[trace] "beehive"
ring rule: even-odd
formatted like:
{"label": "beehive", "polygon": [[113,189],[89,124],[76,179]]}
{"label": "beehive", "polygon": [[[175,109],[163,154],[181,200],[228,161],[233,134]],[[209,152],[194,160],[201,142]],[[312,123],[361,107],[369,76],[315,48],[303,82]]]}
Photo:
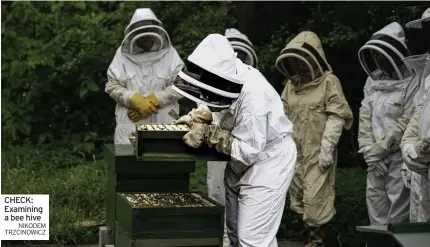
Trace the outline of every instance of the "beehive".
{"label": "beehive", "polygon": [[228,156],[221,154],[214,149],[209,148],[204,144],[199,148],[191,148],[186,145],[183,140],[183,136],[191,130],[187,125],[163,124],[144,124],[142,125],[136,125],[136,132],[135,149],[137,157],[140,158],[150,155],[159,154],[163,153],[174,156],[179,154],[186,155],[190,155],[199,160],[217,161],[221,160],[226,161],[231,160]]}
{"label": "beehive", "polygon": [[150,161],[146,160],[138,160],[131,145],[115,145],[109,144],[105,146],[105,159],[108,166],[107,197],[107,206],[106,210],[107,224],[111,230],[115,230],[116,195],[118,192],[123,193],[130,193],[137,192],[141,193],[150,192],[187,192],[189,189],[189,183],[190,173],[195,172],[195,161],[191,160],[179,161],[181,160],[167,160],[161,155],[152,157]]}
{"label": "beehive", "polygon": [[[116,227],[115,246],[206,246],[217,246],[221,241],[223,232],[224,212],[224,207],[212,200],[194,193],[117,193]],[[169,241],[175,245],[168,244]]]}

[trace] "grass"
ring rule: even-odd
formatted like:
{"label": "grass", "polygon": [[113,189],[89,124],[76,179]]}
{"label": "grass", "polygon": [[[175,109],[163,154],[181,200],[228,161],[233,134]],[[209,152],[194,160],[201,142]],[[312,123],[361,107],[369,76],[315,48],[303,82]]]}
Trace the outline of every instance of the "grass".
{"label": "grass", "polygon": [[50,194],[50,236],[51,242],[58,243],[70,243],[74,244],[79,242],[96,241],[95,235],[93,234],[96,229],[77,227],[78,222],[91,220],[97,222],[103,221],[106,190],[105,191],[106,177],[106,171],[104,162],[88,162],[78,157],[71,155],[67,150],[61,149],[40,149],[24,147],[2,152],[2,165],[1,169],[2,175],[2,193],[15,194]]}
{"label": "grass", "polygon": [[[1,190],[2,194],[50,194],[50,242],[64,244],[97,243],[98,227],[83,227],[76,224],[80,222],[93,222],[103,224],[105,218],[107,167],[103,160],[89,162],[77,156],[71,154],[69,150],[61,148],[43,147],[16,147],[10,150],[2,152],[1,168],[2,178]],[[191,175],[190,190],[206,194],[206,165],[198,164],[196,168],[196,172]]]}
{"label": "grass", "polygon": [[[58,244],[73,244],[96,243],[98,239],[98,227],[83,227],[76,224],[79,222],[94,222],[103,225],[105,218],[105,208],[107,167],[103,160],[95,161],[87,161],[78,156],[72,155],[70,151],[64,148],[54,148],[50,146],[42,147],[18,147],[2,152],[2,177],[1,192],[11,194],[50,194],[50,242]],[[337,173],[337,193],[336,203],[337,215],[333,222],[333,227],[336,237],[340,241],[348,244],[344,246],[360,246],[354,226],[367,224],[367,217],[365,201],[365,171],[355,168],[349,169],[339,169]],[[303,225],[299,216],[289,210],[287,201],[280,233],[283,237],[303,237]],[[196,165],[196,172],[191,175],[190,190],[199,192],[203,194],[207,194],[206,179],[206,166],[203,162]]]}

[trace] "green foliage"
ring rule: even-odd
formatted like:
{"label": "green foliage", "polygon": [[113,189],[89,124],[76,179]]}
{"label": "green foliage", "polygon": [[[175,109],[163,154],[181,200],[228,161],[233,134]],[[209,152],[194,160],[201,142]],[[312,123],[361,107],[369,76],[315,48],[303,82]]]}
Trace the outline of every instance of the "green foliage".
{"label": "green foliage", "polygon": [[[207,34],[217,32],[222,34],[227,27],[236,27],[250,38],[254,45],[259,59],[259,68],[279,93],[283,88],[283,78],[274,66],[278,53],[292,37],[302,30],[312,30],[319,35],[323,43],[326,55],[335,72],[341,80],[345,94],[356,117],[365,76],[357,60],[356,53],[359,48],[373,32],[392,21],[397,21],[402,24],[419,17],[428,5],[424,3],[340,2],[182,2],[57,2],[2,2],[2,44],[4,48],[2,54],[2,146],[29,143],[39,144],[54,143],[71,147],[73,151],[87,156],[96,153],[102,141],[111,141],[115,124],[114,113],[115,102],[105,93],[106,71],[123,37],[123,32],[136,8],[148,7],[153,9],[170,35],[172,43],[184,60]],[[339,146],[343,155],[339,163],[355,164],[357,120],[354,128],[343,136]],[[184,99],[181,103],[181,114],[187,111],[194,105]]]}
{"label": "green foliage", "polygon": [[[113,112],[115,102],[104,92],[105,74],[112,58],[123,37],[123,32],[135,9],[139,7],[151,7],[165,23],[174,44],[178,44],[177,48],[182,56],[186,56],[206,34],[215,31],[223,31],[224,27],[234,23],[233,18],[228,15],[228,3],[171,2],[166,9],[166,3],[156,2],[129,2],[125,3],[109,2],[14,2],[2,4],[3,20],[2,46],[7,47],[2,54],[2,113],[6,143],[21,143],[29,138],[34,143],[42,143],[62,140],[72,146],[78,151],[92,152],[94,148],[93,142],[98,137],[112,134],[115,122]],[[210,10],[213,15],[205,15]],[[86,146],[80,145],[87,142]]]}
{"label": "green foliage", "polygon": [[79,157],[70,154],[67,149],[59,148],[42,148],[27,147],[17,148],[2,153],[2,159],[1,170],[2,176],[1,193],[24,194],[50,194],[50,236],[51,242],[58,243],[80,243],[92,241],[96,241],[95,228],[88,228],[80,227],[78,223],[84,221],[94,221],[98,223],[103,222],[105,214],[106,183],[107,183],[105,166],[103,162],[89,163]]}

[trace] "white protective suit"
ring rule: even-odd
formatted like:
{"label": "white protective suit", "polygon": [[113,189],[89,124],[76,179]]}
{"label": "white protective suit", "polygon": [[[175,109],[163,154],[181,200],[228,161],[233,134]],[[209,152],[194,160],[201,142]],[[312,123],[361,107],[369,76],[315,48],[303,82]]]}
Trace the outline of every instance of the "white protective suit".
{"label": "white protective suit", "polygon": [[[414,81],[408,68],[402,61],[408,54],[403,29],[398,23],[391,23],[376,33],[372,37],[359,51],[360,62],[369,76],[364,87],[364,97],[360,110],[359,143],[360,151],[369,167],[367,178],[367,190],[366,195],[369,218],[372,225],[382,225],[407,221],[409,217],[409,195],[410,191],[403,182],[401,170],[403,164],[401,152],[399,148],[401,139],[414,110],[414,97],[419,85]],[[385,57],[391,64],[394,74],[390,75],[381,69],[369,70],[370,60],[365,61],[364,50],[369,50]]]}
{"label": "white protective suit", "polygon": [[[131,97],[137,93],[145,96],[154,93],[159,102],[159,108],[157,113],[136,122],[137,124],[166,123],[171,123],[174,119],[168,115],[169,111],[173,108],[177,113],[179,110],[179,105],[177,101],[181,96],[172,90],[171,86],[177,74],[183,66],[183,62],[174,47],[170,44],[170,40],[166,31],[161,27],[161,23],[150,9],[145,8],[136,10],[129,25],[125,31],[125,37],[121,45],[117,50],[107,72],[108,81],[105,90],[117,103],[115,111],[116,124],[115,135],[115,144],[130,144],[129,135],[135,131],[135,124],[127,117],[127,111],[130,107],[129,102]],[[159,38],[160,48],[149,52],[135,52],[136,47],[133,43],[140,36],[156,37]],[[138,26],[141,21],[152,21],[155,25],[150,25]],[[134,35],[138,32],[143,33],[143,35]]]}
{"label": "white protective suit", "polygon": [[[278,94],[259,71],[243,63],[235,57],[233,49],[224,36],[217,34],[211,34],[200,43],[188,59],[192,63],[232,83],[243,84],[240,94],[227,93],[203,82],[188,79],[180,73],[179,77],[199,88],[204,88],[220,95],[229,95],[236,98],[218,124],[200,126],[205,132],[191,136],[192,132],[197,131],[193,125],[191,131],[183,138],[187,144],[190,139],[196,140],[203,136],[205,143],[223,153],[230,155],[233,160],[228,163],[225,174],[227,228],[231,247],[277,246],[276,236],[282,217],[287,191],[293,176],[296,157],[296,147],[292,138],[292,124],[284,114],[281,100]],[[201,100],[206,98],[193,96],[175,87],[173,88],[186,97],[199,103],[206,103]],[[207,105],[214,107],[214,103],[208,102]]]}
{"label": "white protective suit", "polygon": [[[207,178],[208,196],[212,199],[225,206],[225,197],[224,178],[224,174],[227,162],[220,162],[214,161],[207,163]],[[225,36],[229,41],[235,51],[236,52],[240,51],[247,55],[243,62],[251,66],[256,67],[258,63],[257,57],[253,49],[252,43],[249,40],[246,35],[242,34],[238,30],[233,28],[230,28],[225,30]],[[213,124],[218,124],[221,120],[225,112],[228,112],[228,110],[221,110],[223,111],[213,113]],[[225,228],[223,247],[227,247],[230,246],[227,233],[227,229]],[[200,108],[210,111],[210,109],[201,104]]]}
{"label": "white protective suit", "polygon": [[[405,60],[414,71],[415,75],[414,80],[419,81],[420,87],[415,97],[415,105],[416,109],[414,115],[409,124],[402,139],[402,150],[405,163],[403,173],[404,174],[410,175],[410,186],[411,190],[410,203],[410,222],[426,222],[430,221],[430,199],[429,164],[430,155],[427,153],[427,160],[416,145],[430,136],[429,129],[430,108],[428,100],[424,102],[424,100],[428,94],[430,85],[430,57],[428,53],[430,47],[427,42],[430,42],[428,34],[429,30],[423,24],[430,21],[430,8],[427,8],[420,19],[409,22],[405,25],[409,34],[408,41],[410,45],[417,48],[417,54],[424,53],[427,47],[427,54],[417,55],[409,57]],[[411,158],[410,153],[420,154],[416,157]],[[424,35],[427,31],[427,37]]]}
{"label": "white protective suit", "polygon": [[[420,85],[420,88],[415,97],[415,104],[416,110],[414,116],[411,120],[403,137],[401,145],[404,153],[408,144],[415,146],[418,141],[426,139],[430,140],[430,104],[428,95],[430,86],[430,58],[428,54],[411,56],[405,60],[416,73],[414,79],[418,81]],[[410,222],[430,222],[430,185],[428,169],[430,158],[425,159],[415,159],[411,165],[404,156],[405,164],[409,169],[405,168],[404,174],[410,174],[410,186],[411,190],[410,199]],[[414,148],[415,152],[419,153],[418,148]],[[423,172],[421,167],[427,167]],[[414,165],[418,162],[418,167]]]}

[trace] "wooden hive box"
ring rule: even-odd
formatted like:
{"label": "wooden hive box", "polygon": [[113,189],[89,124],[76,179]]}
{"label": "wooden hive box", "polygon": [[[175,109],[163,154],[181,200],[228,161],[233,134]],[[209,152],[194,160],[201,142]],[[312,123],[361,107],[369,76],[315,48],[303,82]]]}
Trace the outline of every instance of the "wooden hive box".
{"label": "wooden hive box", "polygon": [[117,193],[116,223],[115,230],[115,246],[125,247],[132,246],[220,246],[222,241],[224,222],[224,207],[214,201],[194,193],[137,193],[129,194]]}
{"label": "wooden hive box", "polygon": [[116,196],[116,192],[187,192],[189,188],[190,173],[195,172],[195,161],[189,160],[157,160],[145,161],[137,160],[132,145],[117,145],[109,144],[105,146],[105,159],[108,166],[106,213],[107,224],[113,232],[115,225],[115,218]]}
{"label": "wooden hive box", "polygon": [[189,147],[185,144],[182,138],[189,130],[188,126],[184,125],[164,124],[144,124],[142,125],[136,125],[136,131],[135,148],[138,159],[142,159],[149,158],[153,156],[159,156],[162,154],[167,157],[171,157],[174,159],[180,159],[180,157],[188,156],[188,158],[196,161],[200,160],[209,161],[229,161],[231,157],[220,153],[215,150],[204,145],[198,149]]}

